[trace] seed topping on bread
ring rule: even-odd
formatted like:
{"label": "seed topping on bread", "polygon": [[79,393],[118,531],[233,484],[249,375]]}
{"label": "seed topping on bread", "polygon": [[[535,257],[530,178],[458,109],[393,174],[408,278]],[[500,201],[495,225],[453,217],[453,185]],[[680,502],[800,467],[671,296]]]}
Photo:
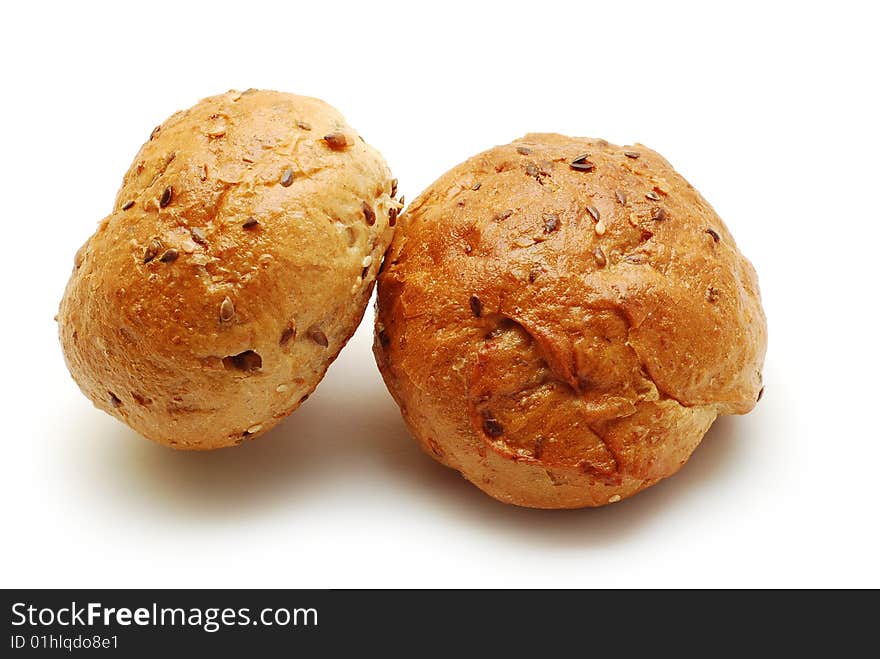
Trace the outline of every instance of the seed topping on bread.
{"label": "seed topping on bread", "polygon": [[174,191],[173,186],[169,185],[164,189],[160,199],[159,204],[160,208],[164,208],[168,206],[172,201],[174,196]]}
{"label": "seed topping on bread", "polygon": [[231,322],[235,315],[235,309],[234,304],[228,295],[221,303],[219,310],[219,317],[222,323],[226,323]]}

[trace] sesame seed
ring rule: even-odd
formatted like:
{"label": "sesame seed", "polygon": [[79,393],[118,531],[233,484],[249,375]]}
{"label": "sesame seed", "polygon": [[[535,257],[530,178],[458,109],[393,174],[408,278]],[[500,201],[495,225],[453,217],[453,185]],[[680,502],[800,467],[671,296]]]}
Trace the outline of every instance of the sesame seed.
{"label": "sesame seed", "polygon": [[154,259],[162,248],[162,243],[157,239],[153,239],[147,246],[145,249],[143,259],[143,263],[148,263]]}
{"label": "sesame seed", "polygon": [[294,176],[293,175],[293,171],[290,167],[284,170],[284,171],[280,179],[280,184],[284,187],[288,187],[292,184]]}
{"label": "sesame seed", "polygon": [[366,223],[370,226],[374,225],[376,220],[376,216],[374,211],[370,204],[369,205],[365,200],[362,204],[362,210]]}
{"label": "sesame seed", "polygon": [[312,130],[312,126],[307,122],[301,120],[297,120],[296,124],[300,129],[308,131]]}
{"label": "sesame seed", "polygon": [[169,263],[173,262],[178,259],[179,254],[177,250],[172,248],[173,249],[169,249],[163,253],[159,260],[164,263]]}
{"label": "sesame seed", "polygon": [[220,321],[226,323],[230,322],[235,317],[235,310],[234,305],[230,297],[225,297],[220,306],[219,313]]}
{"label": "sesame seed", "polygon": [[348,145],[347,137],[342,133],[336,132],[325,135],[323,139],[327,146],[333,150],[340,150],[345,149]]}
{"label": "sesame seed", "polygon": [[329,343],[326,334],[316,325],[314,325],[308,329],[307,334],[310,339],[317,344],[323,347],[327,347]]}
{"label": "sesame seed", "polygon": [[124,211],[128,210],[134,206],[135,202],[133,201],[128,201],[128,202],[124,204],[120,209]]}
{"label": "sesame seed", "polygon": [[589,205],[586,208],[586,209],[593,219],[598,222],[600,219],[600,214],[598,210],[595,206]]}
{"label": "sesame seed", "polygon": [[653,190],[645,194],[645,197],[650,200],[657,201],[660,199],[659,195],[654,191]]}
{"label": "sesame seed", "polygon": [[615,503],[620,501],[621,500],[621,496],[619,494],[615,494],[608,499],[608,503]]}
{"label": "sesame seed", "polygon": [[604,252],[601,247],[596,247],[593,253],[597,266],[601,268],[606,266],[607,262],[607,259]]}
{"label": "sesame seed", "polygon": [[160,208],[164,208],[168,206],[173,200],[174,192],[173,186],[168,185],[164,190],[161,196],[159,204]]}
{"label": "sesame seed", "polygon": [[528,155],[531,153],[531,149],[527,147],[522,146],[518,146],[516,149],[517,153],[521,155]]}
{"label": "sesame seed", "polygon": [[249,434],[254,434],[259,432],[262,428],[262,424],[255,424],[248,428],[246,432]]}
{"label": "sesame seed", "polygon": [[474,191],[476,191],[480,189],[482,183],[478,182],[474,184],[471,189]]}
{"label": "sesame seed", "polygon": [[633,159],[637,159],[641,156],[639,152],[629,151],[625,151],[624,154],[627,157]]}
{"label": "sesame seed", "polygon": [[663,208],[657,207],[652,207],[650,214],[651,219],[655,221],[665,221],[668,217],[666,212]]}
{"label": "sesame seed", "polygon": [[595,225],[594,229],[596,234],[600,236],[604,235],[606,231],[606,226],[603,220],[599,220]]}
{"label": "sesame seed", "polygon": [[623,192],[619,190],[615,191],[616,200],[620,203],[620,204],[625,205],[627,200],[626,194]]}
{"label": "sesame seed", "polygon": [[482,316],[482,310],[483,308],[482,303],[479,298],[475,295],[471,295],[469,300],[469,304],[474,317],[479,318]]}
{"label": "sesame seed", "polygon": [[255,228],[259,225],[259,221],[252,216],[249,216],[242,225],[242,228],[247,230]]}
{"label": "sesame seed", "polygon": [[276,392],[281,393],[283,393],[289,390],[289,388],[290,388],[288,384],[279,384],[276,388]]}
{"label": "sesame seed", "polygon": [[705,232],[710,235],[715,243],[721,242],[720,241],[720,236],[716,231],[711,228],[706,228]]}

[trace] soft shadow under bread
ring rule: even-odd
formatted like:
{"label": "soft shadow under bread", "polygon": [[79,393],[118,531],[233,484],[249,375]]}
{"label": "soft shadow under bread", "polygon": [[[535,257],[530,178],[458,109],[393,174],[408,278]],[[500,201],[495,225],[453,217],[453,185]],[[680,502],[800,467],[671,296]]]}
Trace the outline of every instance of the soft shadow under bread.
{"label": "soft shadow under bread", "polygon": [[358,486],[396,490],[396,495],[424,506],[425,514],[474,526],[477,531],[508,534],[521,543],[598,545],[615,542],[654,520],[708,484],[730,463],[739,445],[737,417],[722,417],[715,423],[687,465],[676,476],[628,500],[598,509],[546,511],[513,507],[499,503],[478,491],[454,471],[439,465],[420,452],[386,391],[375,387],[358,392],[336,383],[335,392],[324,389],[268,436],[241,447],[205,453],[176,452],[147,442],[120,424],[114,424],[112,436],[96,438],[102,449],[89,454],[75,450],[78,461],[89,460],[77,470],[100,491],[100,497],[117,497],[120,506],[151,509],[176,518],[190,518],[201,523],[229,524],[240,518],[268,515],[292,506],[308,506],[326,496],[339,497],[340,490],[355,503],[361,496]]}

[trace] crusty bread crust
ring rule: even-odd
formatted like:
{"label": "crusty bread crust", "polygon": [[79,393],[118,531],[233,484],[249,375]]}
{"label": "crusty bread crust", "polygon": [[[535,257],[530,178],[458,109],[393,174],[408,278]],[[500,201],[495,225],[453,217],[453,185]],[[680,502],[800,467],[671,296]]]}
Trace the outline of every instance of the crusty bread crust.
{"label": "crusty bread crust", "polygon": [[616,502],[676,472],[684,464],[718,414],[748,413],[759,396],[767,333],[756,274],[713,209],[660,155],[642,146],[621,148],[604,141],[533,133],[509,145],[493,148],[455,167],[430,186],[403,215],[378,280],[375,358],[410,428],[428,455],[459,471],[481,489],[501,501],[538,508],[572,508]]}
{"label": "crusty bread crust", "polygon": [[362,141],[336,110],[320,100],[276,92],[251,90],[217,95],[174,115],[153,131],[125,176],[113,210],[79,252],[58,316],[61,341],[69,369],[84,393],[99,407],[151,439],[176,448],[207,449],[233,445],[266,432],[297,407],[314,388],[362,318],[399,204],[393,199],[391,174],[380,154]]}

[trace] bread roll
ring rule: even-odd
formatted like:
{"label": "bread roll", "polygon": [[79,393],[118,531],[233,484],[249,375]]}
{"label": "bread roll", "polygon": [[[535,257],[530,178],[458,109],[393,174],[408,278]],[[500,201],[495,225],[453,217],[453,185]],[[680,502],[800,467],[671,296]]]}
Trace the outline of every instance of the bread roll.
{"label": "bread roll", "polygon": [[398,206],[390,172],[380,154],[365,143],[336,110],[320,100],[270,91],[249,90],[213,96],[170,118],[152,132],[125,176],[112,211],[76,255],[74,270],[62,300],[58,319],[62,346],[72,376],[94,404],[154,441],[181,449],[210,449],[232,445],[265,433],[304,401],[359,324],[382,256],[390,240]]}
{"label": "bread roll", "polygon": [[413,434],[431,457],[459,471],[484,492],[506,503],[539,508],[576,508],[617,502],[675,473],[684,464],[718,415],[748,413],[759,399],[767,333],[755,272],[712,207],[660,155],[643,146],[619,147],[605,141],[533,133],[509,145],[493,148],[455,167],[430,186],[402,216],[379,278],[375,349],[378,365]]}

